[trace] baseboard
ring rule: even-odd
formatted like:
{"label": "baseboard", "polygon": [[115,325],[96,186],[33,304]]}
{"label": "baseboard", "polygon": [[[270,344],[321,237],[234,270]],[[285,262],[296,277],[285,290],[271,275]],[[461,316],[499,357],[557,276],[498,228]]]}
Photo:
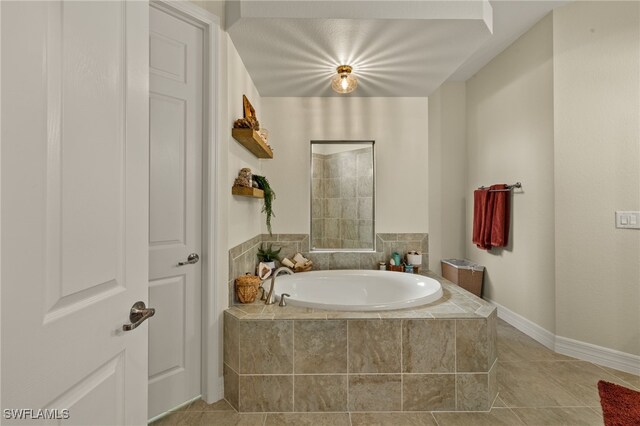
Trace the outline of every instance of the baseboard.
{"label": "baseboard", "polygon": [[555,335],[537,324],[514,312],[494,301],[486,299],[486,301],[497,307],[497,311],[498,317],[551,350],[555,350]]}
{"label": "baseboard", "polygon": [[580,341],[560,336],[556,336],[555,351],[560,354],[570,356],[604,366],[636,375],[640,375],[640,356],[638,356]]}
{"label": "baseboard", "polygon": [[591,362],[595,364],[638,375],[640,374],[640,356],[630,354],[584,342],[579,341],[556,335],[529,320],[494,301],[485,300],[498,308],[498,317],[551,350],[560,354],[570,356],[582,360]]}

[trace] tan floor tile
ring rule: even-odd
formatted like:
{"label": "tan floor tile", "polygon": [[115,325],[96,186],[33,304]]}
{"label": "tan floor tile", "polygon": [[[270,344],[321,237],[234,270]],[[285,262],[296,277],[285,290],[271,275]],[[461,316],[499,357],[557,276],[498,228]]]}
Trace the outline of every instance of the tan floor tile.
{"label": "tan floor tile", "polygon": [[569,392],[553,380],[548,373],[541,371],[541,363],[537,362],[500,363],[498,365],[498,384],[500,397],[508,407],[541,407],[564,406],[578,406],[583,405]]}
{"label": "tan floor tile", "polygon": [[501,399],[499,395],[498,395],[495,400],[492,408],[506,408],[507,406],[503,400]]}
{"label": "tan floor tile", "polygon": [[514,426],[524,424],[509,409],[503,408],[496,408],[487,413],[456,413],[452,412],[444,413],[440,413],[434,412],[433,414],[439,426]]}
{"label": "tan floor tile", "polygon": [[351,425],[355,426],[437,426],[437,424],[431,413],[410,413],[395,412],[391,413],[351,413]]}
{"label": "tan floor tile", "polygon": [[538,363],[541,371],[549,375],[555,383],[559,385],[581,403],[577,405],[599,406],[600,399],[597,387],[598,380],[603,380],[625,386],[624,382],[595,365],[584,361],[573,361],[571,362],[544,362]]}
{"label": "tan floor tile", "polygon": [[497,333],[498,359],[502,362],[536,361],[549,360],[575,360],[573,358],[558,354],[554,352],[518,330],[505,322],[499,319],[497,323]]}
{"label": "tan floor tile", "polygon": [[624,372],[607,367],[599,366],[600,368],[624,381],[628,384],[627,387],[631,386],[640,391],[640,375],[636,375]]}
{"label": "tan floor tile", "polygon": [[349,413],[279,413],[277,414],[268,414],[267,416],[265,425],[270,426],[288,425],[295,426],[349,426]]}
{"label": "tan floor tile", "polygon": [[227,411],[186,411],[175,426],[209,426],[213,425],[218,426],[263,426],[266,414],[262,413],[239,413]]}
{"label": "tan floor tile", "polygon": [[220,400],[211,404],[207,404],[205,400],[200,399],[191,403],[182,410],[180,411],[235,411],[233,407],[225,400]]}
{"label": "tan floor tile", "polygon": [[182,416],[185,414],[181,411],[177,411],[162,417],[162,418],[151,423],[148,424],[151,426],[171,426],[178,425]]}
{"label": "tan floor tile", "polygon": [[513,412],[523,421],[525,425],[540,426],[575,426],[579,425],[598,426],[603,425],[602,417],[597,415],[590,407],[558,407],[556,408],[527,408],[513,409]]}

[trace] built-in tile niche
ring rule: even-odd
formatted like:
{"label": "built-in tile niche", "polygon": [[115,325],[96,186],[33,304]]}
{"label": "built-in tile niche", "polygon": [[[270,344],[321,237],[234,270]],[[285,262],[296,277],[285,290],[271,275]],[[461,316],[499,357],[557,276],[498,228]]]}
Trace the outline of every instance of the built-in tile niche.
{"label": "built-in tile niche", "polygon": [[[374,202],[373,163],[373,147],[369,147],[328,154],[312,152],[311,247],[317,249],[369,249],[373,248]],[[331,145],[342,146],[350,146],[344,143],[329,144],[321,143],[320,148]],[[316,145],[312,145],[312,149],[319,149]],[[362,144],[352,144],[357,148]]]}

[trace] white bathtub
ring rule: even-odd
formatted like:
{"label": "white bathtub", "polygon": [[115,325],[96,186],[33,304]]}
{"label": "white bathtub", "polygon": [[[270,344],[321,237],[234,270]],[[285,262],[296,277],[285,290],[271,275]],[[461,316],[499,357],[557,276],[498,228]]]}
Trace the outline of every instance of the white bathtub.
{"label": "white bathtub", "polygon": [[281,294],[286,293],[291,295],[285,299],[287,303],[294,306],[332,310],[349,311],[366,311],[389,310],[407,308],[428,304],[437,301],[443,295],[440,283],[434,279],[419,275],[387,271],[365,270],[333,270],[329,271],[317,271],[277,276],[274,292],[279,300]]}

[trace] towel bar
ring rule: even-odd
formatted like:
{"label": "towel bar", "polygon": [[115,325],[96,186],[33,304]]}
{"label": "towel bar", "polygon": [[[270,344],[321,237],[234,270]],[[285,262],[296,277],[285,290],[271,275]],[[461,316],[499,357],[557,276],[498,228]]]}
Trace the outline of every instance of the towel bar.
{"label": "towel bar", "polygon": [[[494,190],[489,190],[489,192],[510,192],[512,189],[517,188],[521,188],[522,186],[521,182],[516,182],[515,184],[511,185],[507,185],[507,187],[506,189]],[[486,189],[490,189],[484,186],[482,186],[477,189],[483,190]]]}

